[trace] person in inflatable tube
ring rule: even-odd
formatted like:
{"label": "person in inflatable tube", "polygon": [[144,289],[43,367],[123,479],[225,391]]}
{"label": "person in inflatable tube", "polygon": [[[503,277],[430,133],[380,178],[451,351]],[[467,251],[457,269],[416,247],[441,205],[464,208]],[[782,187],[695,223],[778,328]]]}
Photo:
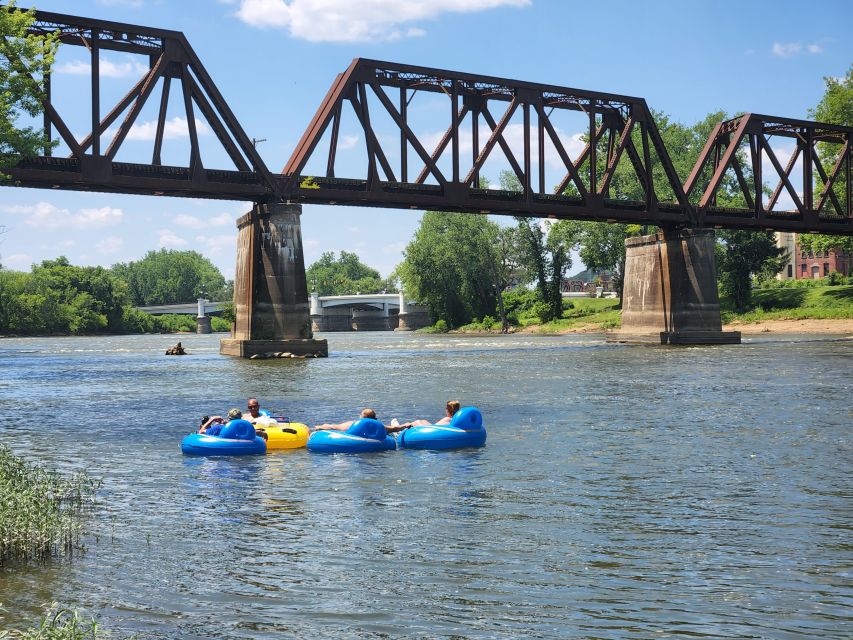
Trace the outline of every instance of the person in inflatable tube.
{"label": "person in inflatable tube", "polygon": [[[317,425],[311,428],[311,432],[318,431],[328,430],[341,431],[345,431],[358,420],[352,420],[336,424],[325,424]],[[361,411],[358,419],[366,418],[377,419],[375,411],[371,408],[366,408]]]}
{"label": "person in inflatable tube", "polygon": [[228,411],[226,419],[220,416],[213,416],[203,423],[198,432],[198,433],[213,436],[217,436],[228,421],[242,419],[242,413],[238,408],[233,408]]}
{"label": "person in inflatable tube", "polygon": [[434,423],[422,419],[418,419],[407,423],[397,423],[396,419],[392,420],[391,426],[385,428],[390,432],[397,432],[415,426],[438,425],[447,425],[451,423],[453,416],[461,409],[461,403],[456,400],[451,400],[446,403],[446,413],[445,417]]}

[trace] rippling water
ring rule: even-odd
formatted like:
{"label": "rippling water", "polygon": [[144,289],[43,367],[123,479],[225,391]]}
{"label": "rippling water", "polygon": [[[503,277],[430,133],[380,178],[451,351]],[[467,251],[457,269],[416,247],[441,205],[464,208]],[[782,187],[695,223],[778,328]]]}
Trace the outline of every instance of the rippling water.
{"label": "rippling water", "polygon": [[[376,333],[329,334],[331,357],[323,360],[245,361],[218,356],[218,336],[180,336],[191,356],[176,359],[161,354],[175,340],[167,336],[0,340],[0,441],[18,453],[61,469],[83,468],[105,480],[87,553],[49,566],[0,570],[1,625],[18,626],[51,600],[97,614],[105,628],[146,638],[415,637],[518,638],[850,638],[853,633],[853,566],[851,453],[853,341],[787,336],[756,338],[740,346],[670,349],[607,345],[594,336],[461,338]],[[484,449],[441,453],[402,451],[356,456],[323,456],[296,449],[251,459],[190,459],[180,455],[179,442],[203,414],[244,406],[249,395],[297,421],[312,423],[352,419],[363,406],[373,406],[381,419],[439,418],[449,397],[480,407],[490,436]]]}

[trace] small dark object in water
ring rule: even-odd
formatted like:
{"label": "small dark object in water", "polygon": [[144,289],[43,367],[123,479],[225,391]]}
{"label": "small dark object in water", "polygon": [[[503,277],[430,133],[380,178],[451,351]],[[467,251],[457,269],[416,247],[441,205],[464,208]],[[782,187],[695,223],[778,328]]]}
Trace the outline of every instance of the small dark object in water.
{"label": "small dark object in water", "polygon": [[165,355],[186,355],[186,352],[182,346],[181,342],[179,342],[175,345],[166,350]]}

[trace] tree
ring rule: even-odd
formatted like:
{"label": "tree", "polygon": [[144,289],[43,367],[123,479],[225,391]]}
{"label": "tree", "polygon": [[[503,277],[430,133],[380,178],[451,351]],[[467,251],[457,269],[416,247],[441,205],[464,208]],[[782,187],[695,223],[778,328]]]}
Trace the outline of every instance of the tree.
{"label": "tree", "polygon": [[469,323],[472,319],[495,315],[501,270],[496,249],[500,231],[498,226],[483,215],[427,211],[422,218],[420,226],[404,252],[404,260],[395,270],[407,294],[427,304],[434,320],[443,320],[452,328]]}
{"label": "tree", "polygon": [[340,257],[336,259],[334,252],[324,252],[319,259],[308,268],[306,272],[307,281],[319,295],[344,295],[358,293],[374,293],[394,288],[387,281],[382,279],[378,271],[362,263],[357,254],[341,250]]}
{"label": "tree", "polygon": [[65,256],[33,266],[31,274],[0,270],[0,331],[18,334],[93,333],[102,331],[119,332],[123,331],[123,319],[128,300],[126,284],[102,267],[81,267],[70,265]]}
{"label": "tree", "polygon": [[137,306],[164,304],[178,304],[193,301],[202,294],[210,300],[229,300],[229,285],[215,265],[207,258],[195,251],[183,251],[162,249],[158,251],[149,251],[142,260],[116,264],[111,267],[112,272],[127,283],[131,302]]}
{"label": "tree", "polygon": [[[561,232],[554,233],[555,225],[547,220],[519,216],[515,218],[518,226],[520,261],[535,282],[541,300],[544,304],[544,312],[540,318],[544,323],[562,317],[562,279],[571,264],[570,250],[574,243],[568,234],[569,227],[564,227]],[[508,191],[521,191],[522,187],[516,174],[504,170],[500,175],[501,188]]]}
{"label": "tree", "polygon": [[[853,126],[853,65],[851,65],[844,78],[825,77],[825,93],[815,108],[809,110],[809,117],[824,123],[848,126]],[[801,234],[797,240],[802,251],[821,252],[832,250],[843,250],[849,255],[853,254],[853,236],[833,236],[822,234]],[[839,145],[829,145],[825,143],[818,143],[818,155],[824,167],[833,167],[838,159],[840,151]],[[836,181],[834,192],[843,208],[848,204],[844,180]],[[830,205],[828,210],[834,210]]]}
{"label": "tree", "polygon": [[22,116],[37,117],[42,111],[42,79],[47,76],[53,63],[58,41],[56,34],[45,37],[27,34],[27,30],[35,18],[33,10],[25,12],[17,10],[14,1],[0,8],[0,171],[15,164],[20,157],[38,155],[45,145],[44,131],[29,126],[21,127],[17,123]]}
{"label": "tree", "polygon": [[719,247],[717,253],[719,279],[724,293],[730,296],[733,305],[737,311],[744,311],[750,307],[752,296],[752,274],[764,272],[778,273],[784,261],[785,250],[776,246],[773,232],[760,232],[737,230],[722,230],[717,235]]}

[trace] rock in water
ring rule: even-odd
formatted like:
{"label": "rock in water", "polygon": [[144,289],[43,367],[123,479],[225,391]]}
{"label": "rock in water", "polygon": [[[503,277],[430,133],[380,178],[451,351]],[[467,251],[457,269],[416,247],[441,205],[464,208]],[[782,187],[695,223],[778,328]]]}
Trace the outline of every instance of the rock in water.
{"label": "rock in water", "polygon": [[166,350],[165,355],[186,355],[186,352],[182,346],[181,342],[180,342]]}

